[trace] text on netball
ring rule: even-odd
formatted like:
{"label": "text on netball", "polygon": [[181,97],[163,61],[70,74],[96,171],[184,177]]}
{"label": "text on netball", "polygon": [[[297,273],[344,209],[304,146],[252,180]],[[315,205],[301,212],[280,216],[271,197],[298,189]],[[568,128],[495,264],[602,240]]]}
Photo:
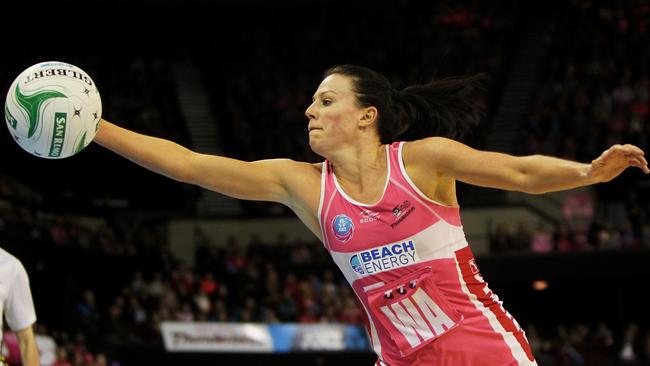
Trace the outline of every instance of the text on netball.
{"label": "text on netball", "polygon": [[86,75],[73,70],[60,68],[58,69],[48,69],[35,72],[32,74],[28,75],[24,82],[26,84],[34,80],[39,79],[44,77],[55,76],[64,76],[78,79],[83,81],[87,84],[91,86],[93,85],[92,80]]}
{"label": "text on netball", "polygon": [[58,112],[55,115],[55,120],[51,143],[50,150],[48,154],[51,157],[56,157],[60,156],[64,141],[65,137],[65,133],[67,120],[67,114]]}

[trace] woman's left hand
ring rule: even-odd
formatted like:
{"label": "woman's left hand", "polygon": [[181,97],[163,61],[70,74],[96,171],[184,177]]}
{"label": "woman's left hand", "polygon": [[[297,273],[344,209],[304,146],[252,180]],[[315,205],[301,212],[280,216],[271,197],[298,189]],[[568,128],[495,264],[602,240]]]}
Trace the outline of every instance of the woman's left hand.
{"label": "woman's left hand", "polygon": [[629,167],[636,167],[640,169],[646,174],[650,173],[647,162],[644,156],[644,152],[636,146],[628,144],[622,145],[617,144],[604,151],[597,159],[593,160],[588,171],[588,176],[593,179],[596,183],[603,182],[609,182],[620,174]]}

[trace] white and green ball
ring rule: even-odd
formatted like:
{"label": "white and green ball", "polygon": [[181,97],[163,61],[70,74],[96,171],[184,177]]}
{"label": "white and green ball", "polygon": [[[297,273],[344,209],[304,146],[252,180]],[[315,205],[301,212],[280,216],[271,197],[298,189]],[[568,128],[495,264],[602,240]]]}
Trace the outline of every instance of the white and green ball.
{"label": "white and green ball", "polygon": [[69,157],[84,149],[93,139],[98,127],[102,112],[102,105],[100,95],[94,82],[88,74],[76,66],[67,63],[51,61],[33,65],[21,73],[13,82],[7,94],[5,106],[5,117],[8,128],[15,141],[26,151],[36,156],[53,159]]}

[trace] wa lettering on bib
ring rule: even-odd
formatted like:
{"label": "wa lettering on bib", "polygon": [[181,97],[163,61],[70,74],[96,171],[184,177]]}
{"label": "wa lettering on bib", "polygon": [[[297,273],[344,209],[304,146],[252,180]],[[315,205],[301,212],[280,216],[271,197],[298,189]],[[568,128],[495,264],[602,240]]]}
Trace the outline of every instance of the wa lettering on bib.
{"label": "wa lettering on bib", "polygon": [[431,273],[431,267],[425,267],[405,277],[369,291],[368,296],[371,311],[387,330],[403,356],[409,355],[443,335],[460,324],[464,317],[449,304],[440,293],[434,282],[430,279]]}

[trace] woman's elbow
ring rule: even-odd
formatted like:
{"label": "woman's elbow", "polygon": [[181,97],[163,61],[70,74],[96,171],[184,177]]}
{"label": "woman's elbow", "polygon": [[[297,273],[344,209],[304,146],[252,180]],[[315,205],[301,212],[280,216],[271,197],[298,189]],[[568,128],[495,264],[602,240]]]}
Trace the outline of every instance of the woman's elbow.
{"label": "woman's elbow", "polygon": [[198,184],[199,180],[200,174],[197,162],[197,155],[189,151],[181,157],[179,157],[170,171],[171,174],[167,177],[182,183],[194,184]]}
{"label": "woman's elbow", "polygon": [[530,175],[525,173],[521,173],[521,176],[517,179],[515,184],[516,186],[515,190],[528,194],[537,195],[548,193],[548,190],[544,186],[542,181],[541,183],[538,179],[534,179]]}
{"label": "woman's elbow", "polygon": [[523,193],[534,195],[540,195],[550,192],[540,187],[532,187],[525,190],[522,190]]}

